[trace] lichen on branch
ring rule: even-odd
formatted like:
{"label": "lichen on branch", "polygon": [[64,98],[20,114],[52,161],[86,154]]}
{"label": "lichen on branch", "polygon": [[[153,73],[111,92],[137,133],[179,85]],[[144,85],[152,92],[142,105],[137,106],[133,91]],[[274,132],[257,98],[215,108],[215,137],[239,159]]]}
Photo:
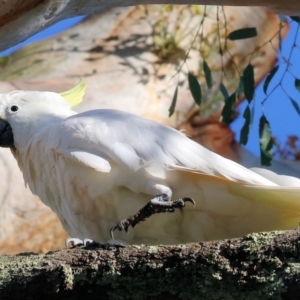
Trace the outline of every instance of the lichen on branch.
{"label": "lichen on branch", "polygon": [[300,291],[300,230],[281,232],[257,233],[238,239],[168,246],[147,246],[143,245],[121,246],[98,246],[92,245],[85,248],[66,249],[41,255],[30,253],[25,253],[14,256],[0,256],[0,299],[180,299],[298,299]]}

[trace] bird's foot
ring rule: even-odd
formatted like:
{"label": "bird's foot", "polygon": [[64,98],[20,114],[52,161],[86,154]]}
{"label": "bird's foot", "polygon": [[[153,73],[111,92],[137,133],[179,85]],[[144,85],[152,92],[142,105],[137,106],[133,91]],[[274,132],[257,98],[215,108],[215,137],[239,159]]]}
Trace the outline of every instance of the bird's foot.
{"label": "bird's foot", "polygon": [[73,248],[76,247],[82,247],[82,246],[89,250],[98,249],[109,250],[117,248],[123,248],[126,246],[120,242],[109,242],[105,244],[102,244],[94,241],[90,239],[86,239],[82,240],[77,238],[67,238],[65,242],[67,250],[70,243],[71,243]]}
{"label": "bird's foot", "polygon": [[129,226],[135,227],[139,222],[144,221],[152,215],[157,213],[174,212],[176,208],[182,209],[185,205],[185,202],[190,202],[195,206],[195,202],[192,198],[186,197],[173,201],[170,200],[170,196],[166,194],[161,194],[152,199],[141,209],[133,215],[121,221],[112,227],[110,231],[111,238],[114,239],[113,233],[117,229],[120,231],[125,230],[127,233]]}
{"label": "bird's foot", "polygon": [[72,247],[80,246],[84,246],[85,247],[89,245],[90,244],[94,243],[94,241],[90,239],[85,239],[82,241],[81,239],[75,238],[67,238],[65,242],[66,248],[68,248],[70,242],[72,245]]}

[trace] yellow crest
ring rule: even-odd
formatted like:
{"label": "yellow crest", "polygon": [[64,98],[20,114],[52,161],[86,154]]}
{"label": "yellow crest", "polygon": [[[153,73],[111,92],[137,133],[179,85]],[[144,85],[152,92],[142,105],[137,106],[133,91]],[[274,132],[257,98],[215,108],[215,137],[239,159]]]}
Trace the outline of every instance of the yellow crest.
{"label": "yellow crest", "polygon": [[87,86],[84,80],[81,78],[78,84],[71,89],[67,91],[60,93],[61,96],[69,103],[71,108],[75,107],[76,106],[82,102]]}

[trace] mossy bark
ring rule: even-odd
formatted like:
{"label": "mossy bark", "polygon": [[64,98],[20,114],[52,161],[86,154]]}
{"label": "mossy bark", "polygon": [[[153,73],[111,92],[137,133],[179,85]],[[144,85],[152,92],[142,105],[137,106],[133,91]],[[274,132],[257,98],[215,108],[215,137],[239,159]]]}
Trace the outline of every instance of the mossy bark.
{"label": "mossy bark", "polygon": [[238,239],[169,246],[109,246],[66,249],[41,255],[30,253],[25,253],[14,256],[0,256],[0,299],[143,299],[257,299],[299,299],[300,291],[300,230],[284,232],[274,232],[254,234]]}

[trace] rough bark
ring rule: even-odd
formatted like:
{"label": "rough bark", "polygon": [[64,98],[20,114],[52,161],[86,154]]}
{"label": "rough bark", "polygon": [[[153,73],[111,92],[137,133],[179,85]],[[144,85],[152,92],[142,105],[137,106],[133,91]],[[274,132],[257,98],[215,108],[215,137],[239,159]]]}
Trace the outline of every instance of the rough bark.
{"label": "rough bark", "polygon": [[17,44],[23,41],[53,24],[61,20],[81,15],[87,15],[105,11],[112,7],[138,5],[145,4],[196,4],[219,5],[242,6],[266,6],[274,11],[289,15],[298,15],[300,12],[300,2],[293,0],[202,0],[112,0],[108,1],[102,0],[67,0],[63,1],[41,0],[4,0],[0,2],[0,51],[4,50]]}
{"label": "rough bark", "polygon": [[148,299],[264,299],[299,299],[300,287],[300,230],[293,231],[261,233],[253,234],[239,239],[171,246],[128,246],[124,247],[114,246],[101,248],[97,247],[66,249],[41,255],[30,253],[25,253],[14,256],[0,256],[0,299]]}

